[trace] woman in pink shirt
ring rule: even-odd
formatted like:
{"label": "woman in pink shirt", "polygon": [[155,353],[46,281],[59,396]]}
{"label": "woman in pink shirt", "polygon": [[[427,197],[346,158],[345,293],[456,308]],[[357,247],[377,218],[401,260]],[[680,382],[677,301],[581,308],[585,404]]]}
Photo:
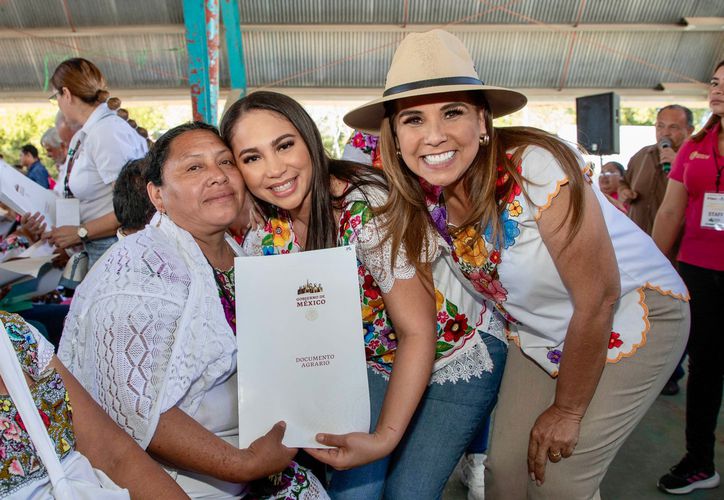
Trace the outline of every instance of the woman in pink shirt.
{"label": "woman in pink shirt", "polygon": [[724,294],[724,180],[721,175],[724,168],[724,90],[724,60],[717,65],[711,80],[708,97],[712,115],[702,130],[685,143],[678,153],[669,177],[666,194],[656,217],[652,237],[663,253],[668,254],[672,249],[683,222],[683,235],[677,259],[680,273],[690,291],[691,299],[692,328],[688,346],[689,362],[689,376],[687,389],[686,440],[687,453],[684,458],[659,480],[659,488],[669,493],[684,494],[699,488],[713,488],[719,484],[719,476],[714,467],[715,430],[722,397],[724,366],[724,337],[722,333]]}

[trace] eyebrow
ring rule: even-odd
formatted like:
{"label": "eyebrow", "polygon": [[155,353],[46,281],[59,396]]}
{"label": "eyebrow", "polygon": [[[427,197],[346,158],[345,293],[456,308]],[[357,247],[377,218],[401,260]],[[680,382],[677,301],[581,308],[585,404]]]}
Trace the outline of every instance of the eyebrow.
{"label": "eyebrow", "polygon": [[[180,155],[180,159],[193,158],[197,158],[205,156],[204,152],[187,152]],[[229,151],[228,148],[222,147],[211,153],[216,156]]]}
{"label": "eyebrow", "polygon": [[[440,108],[441,111],[445,111],[456,107],[463,106],[467,106],[470,104],[460,101],[456,102],[453,102],[446,104]],[[412,115],[419,114],[422,112],[413,108],[406,110],[401,111],[396,115],[399,117],[403,117],[407,115]]]}
{"label": "eyebrow", "polygon": [[[275,147],[284,140],[288,138],[294,138],[296,135],[289,133],[280,136],[273,140],[271,143],[272,146]],[[238,156],[240,159],[242,155],[253,152],[258,152],[258,147],[252,147],[244,149],[239,152]]]}

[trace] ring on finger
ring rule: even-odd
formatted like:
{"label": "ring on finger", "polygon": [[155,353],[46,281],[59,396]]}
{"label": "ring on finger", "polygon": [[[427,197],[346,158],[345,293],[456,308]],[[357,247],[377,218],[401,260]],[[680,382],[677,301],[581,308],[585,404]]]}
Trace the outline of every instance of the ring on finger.
{"label": "ring on finger", "polygon": [[562,455],[560,451],[550,451],[549,449],[549,455],[551,459],[555,459],[556,460],[562,458]]}

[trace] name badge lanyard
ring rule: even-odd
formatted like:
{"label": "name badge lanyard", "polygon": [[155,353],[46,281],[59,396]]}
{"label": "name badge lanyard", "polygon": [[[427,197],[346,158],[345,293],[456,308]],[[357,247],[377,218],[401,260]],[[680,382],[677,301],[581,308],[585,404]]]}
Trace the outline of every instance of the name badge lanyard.
{"label": "name badge lanyard", "polygon": [[69,152],[69,158],[64,180],[64,198],[75,198],[69,186],[69,180],[76,157],[81,143],[81,139],[78,139],[75,146]]}

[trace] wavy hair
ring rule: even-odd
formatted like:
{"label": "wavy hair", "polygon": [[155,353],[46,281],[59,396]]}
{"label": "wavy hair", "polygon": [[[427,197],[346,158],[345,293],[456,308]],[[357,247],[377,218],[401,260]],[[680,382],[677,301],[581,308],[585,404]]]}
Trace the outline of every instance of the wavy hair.
{"label": "wavy hair", "polygon": [[[465,228],[473,226],[481,235],[489,225],[492,229],[492,239],[494,246],[501,247],[502,234],[501,216],[506,207],[504,202],[512,192],[516,184],[522,187],[525,196],[524,179],[516,169],[527,146],[536,146],[546,149],[557,159],[568,178],[570,191],[570,206],[566,217],[561,223],[558,230],[568,225],[568,242],[572,239],[580,228],[584,203],[584,187],[586,182],[577,157],[573,149],[558,138],[542,130],[530,127],[494,127],[489,107],[481,93],[471,92],[471,96],[478,107],[483,109],[485,124],[491,141],[486,145],[481,145],[473,161],[462,177],[464,189],[470,201],[472,208],[467,216],[453,233],[453,237]],[[424,194],[416,174],[409,169],[397,154],[397,142],[393,124],[397,110],[393,104],[388,106],[386,115],[381,125],[380,145],[383,162],[383,170],[390,186],[388,202],[379,210],[386,215],[387,233],[392,240],[392,254],[396,255],[403,244],[409,260],[418,267],[429,260],[428,250],[434,247],[429,240],[430,229],[435,234],[436,230],[428,214]],[[506,180],[498,186],[498,178]]]}

